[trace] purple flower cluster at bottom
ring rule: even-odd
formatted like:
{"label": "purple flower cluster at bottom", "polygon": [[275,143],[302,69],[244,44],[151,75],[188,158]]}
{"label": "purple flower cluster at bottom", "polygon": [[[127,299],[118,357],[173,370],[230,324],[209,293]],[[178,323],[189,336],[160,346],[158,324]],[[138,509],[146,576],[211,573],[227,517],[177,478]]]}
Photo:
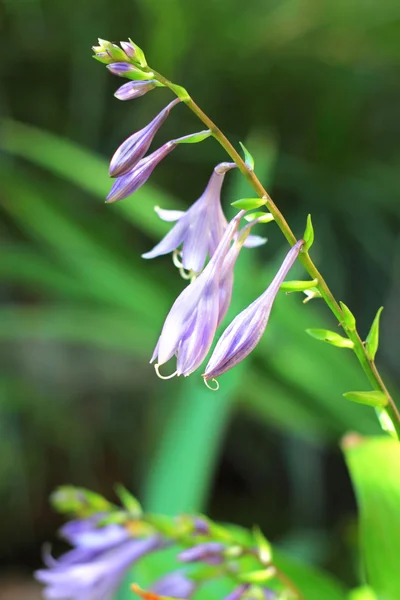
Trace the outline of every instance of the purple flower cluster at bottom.
{"label": "purple flower cluster at bottom", "polygon": [[61,531],[62,536],[75,547],[63,555],[57,560],[47,553],[44,559],[47,569],[41,569],[35,572],[36,579],[45,585],[43,595],[46,600],[111,600],[127,569],[139,559],[145,555],[163,546],[161,538],[157,535],[142,539],[133,539],[124,527],[117,525],[98,526],[99,518],[92,518],[81,521],[73,521],[67,524]]}

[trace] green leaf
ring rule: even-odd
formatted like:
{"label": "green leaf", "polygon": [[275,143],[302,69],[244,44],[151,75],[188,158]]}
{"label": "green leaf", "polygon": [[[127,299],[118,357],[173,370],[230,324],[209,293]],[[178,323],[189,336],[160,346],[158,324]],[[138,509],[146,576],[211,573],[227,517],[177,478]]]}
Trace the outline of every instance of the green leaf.
{"label": "green leaf", "polygon": [[356,327],[356,320],[353,314],[347,306],[341,301],[340,300],[340,305],[342,310],[343,316],[343,321],[349,331],[354,331]]}
{"label": "green leaf", "polygon": [[321,570],[310,566],[274,549],[273,548],[274,564],[290,578],[301,592],[302,596],[305,600],[344,600],[346,597],[346,592],[339,582],[329,575]]}
{"label": "green leaf", "polygon": [[[258,208],[264,205],[265,205],[265,200],[261,198],[244,198],[235,201],[231,203],[232,206],[245,210],[249,210]],[[265,213],[259,213],[263,216],[264,216]]]}
{"label": "green leaf", "polygon": [[286,281],[281,284],[280,289],[284,291],[297,292],[301,292],[306,291],[318,284],[318,278],[310,281],[302,281],[296,280],[290,281]]}
{"label": "green leaf", "polygon": [[309,214],[307,217],[306,229],[305,230],[303,237],[305,243],[304,246],[304,250],[307,251],[310,249],[314,241],[314,231],[312,223],[311,215]]}
{"label": "green leaf", "polygon": [[196,133],[187,135],[180,138],[175,139],[174,142],[177,144],[188,144],[201,142],[211,136],[211,130],[207,129],[209,130],[204,130]]}
{"label": "green leaf", "polygon": [[342,395],[346,398],[351,401],[375,407],[385,407],[388,403],[388,399],[386,395],[382,392],[375,390],[371,391],[365,392],[347,392]]}
{"label": "green leaf", "polygon": [[380,600],[397,600],[400,596],[399,557],[400,537],[400,444],[396,441],[386,437],[363,438],[355,434],[350,434],[341,442],[355,491],[359,508],[360,536],[361,548],[367,583],[373,589]]}
{"label": "green leaf", "polygon": [[321,341],[324,341],[332,345],[343,348],[353,348],[354,346],[353,342],[347,338],[345,338],[335,332],[330,331],[325,329],[307,329],[306,332],[312,337]]}
{"label": "green leaf", "polygon": [[377,600],[377,598],[374,592],[371,588],[367,586],[363,586],[363,587],[358,588],[351,591],[348,596],[348,600]]}
{"label": "green leaf", "polygon": [[272,214],[267,212],[261,211],[257,211],[250,214],[244,216],[244,219],[249,222],[253,221],[256,219],[261,223],[268,223],[274,220],[274,218]]}
{"label": "green leaf", "polygon": [[253,157],[241,141],[239,143],[244,153],[245,161],[246,166],[251,170],[253,171],[254,170],[255,162]]}
{"label": "green leaf", "polygon": [[367,354],[370,360],[374,361],[379,344],[379,332],[380,316],[384,307],[380,307],[377,312],[369,332],[366,341],[365,346]]}

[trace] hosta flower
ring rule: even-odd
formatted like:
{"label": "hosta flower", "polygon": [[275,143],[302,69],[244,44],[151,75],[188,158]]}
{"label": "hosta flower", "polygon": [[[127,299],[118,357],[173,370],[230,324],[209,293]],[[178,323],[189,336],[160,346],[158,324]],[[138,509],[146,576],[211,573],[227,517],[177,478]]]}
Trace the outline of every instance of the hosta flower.
{"label": "hosta flower", "polygon": [[230,248],[231,243],[237,231],[239,223],[245,211],[241,211],[229,224],[218,247],[210,261],[200,275],[182,291],[174,303],[166,319],[159,339],[151,360],[152,363],[157,359],[155,366],[156,370],[173,356],[177,356],[177,368],[173,375],[188,375],[198,368],[203,361],[211,346],[220,318],[220,284],[233,281],[227,271],[233,270],[234,260],[226,261]]}
{"label": "hosta flower", "polygon": [[169,141],[149,155],[140,160],[131,171],[117,178],[110,191],[106,199],[108,203],[119,201],[129,196],[139,189],[150,177],[154,169],[176,146],[175,141]]}
{"label": "hosta flower", "polygon": [[304,242],[300,240],[292,247],[275,277],[265,292],[236,317],[222,334],[206,367],[203,377],[206,382],[215,378],[232,368],[250,354],[258,343],[264,332],[269,318],[273,303],[281,285],[297,257]]}
{"label": "hosta flower", "polygon": [[182,572],[178,571],[174,571],[159,579],[156,583],[151,586],[151,592],[152,592],[159,596],[176,598],[181,599],[190,599],[196,590],[196,583]]}
{"label": "hosta flower", "polygon": [[[157,213],[161,219],[169,222],[178,221],[175,225],[159,243],[150,251],[142,255],[145,259],[149,259],[175,251],[181,245],[181,264],[184,269],[196,273],[200,272],[204,266],[207,256],[212,257],[227,227],[227,221],[221,207],[221,188],[227,171],[235,167],[235,163],[220,163],[214,170],[205,190],[198,200],[185,212],[165,210],[156,207]],[[258,236],[249,236],[245,244],[248,248],[265,243],[265,239]]]}
{"label": "hosta flower", "polygon": [[209,541],[211,542],[205,542],[191,547],[184,550],[179,553],[178,558],[180,561],[189,563],[193,562],[202,561],[214,565],[219,564],[224,561],[223,553],[225,546],[218,542]]}
{"label": "hosta flower", "polygon": [[92,518],[82,521],[74,521],[66,525],[61,531],[66,540],[75,547],[63,555],[57,560],[49,555],[44,558],[47,569],[41,569],[35,572],[36,579],[45,585],[43,595],[45,599],[76,600],[112,600],[113,596],[129,566],[146,554],[161,547],[162,543],[160,536],[152,536],[145,539],[133,539],[124,527],[117,525],[109,525],[102,527],[98,527],[99,518]]}
{"label": "hosta flower", "polygon": [[[111,159],[109,171],[111,177],[119,177],[131,171],[144,156],[149,148],[155,135],[168,116],[172,108],[181,101],[179,99],[175,99],[158,114],[147,126],[133,134],[122,143],[116,151]],[[130,82],[135,84],[142,83],[142,89],[149,82]]]}
{"label": "hosta flower", "polygon": [[142,96],[156,87],[157,87],[158,83],[156,80],[149,80],[147,81],[130,81],[124,84],[118,88],[114,95],[117,99],[124,101],[133,99]]}

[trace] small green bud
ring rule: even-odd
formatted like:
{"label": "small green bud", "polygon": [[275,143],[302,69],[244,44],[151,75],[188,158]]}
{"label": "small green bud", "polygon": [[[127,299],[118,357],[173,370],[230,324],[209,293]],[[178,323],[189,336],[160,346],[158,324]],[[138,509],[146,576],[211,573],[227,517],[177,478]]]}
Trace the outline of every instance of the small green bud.
{"label": "small green bud", "polygon": [[244,573],[239,575],[239,579],[244,583],[255,584],[265,584],[273,578],[276,574],[275,566],[271,565],[266,568],[261,570],[253,571],[248,573]]}
{"label": "small green bud", "polygon": [[136,518],[141,516],[143,512],[140,504],[136,498],[122,485],[118,484],[116,487],[116,493],[125,509],[129,512],[130,515],[136,517]]}
{"label": "small green bud", "polygon": [[384,307],[380,307],[378,310],[370,329],[365,344],[366,351],[369,359],[372,361],[376,358],[375,357],[379,344],[379,333],[380,317]]}
{"label": "small green bud", "polygon": [[232,202],[231,204],[233,206],[240,209],[247,210],[255,209],[265,205],[266,203],[264,199],[260,198],[245,198]]}
{"label": "small green bud", "polygon": [[307,217],[307,219],[306,228],[303,236],[304,242],[305,242],[303,247],[305,251],[308,251],[311,247],[314,241],[314,231],[311,218],[311,217],[310,213]]}
{"label": "small green bud", "polygon": [[253,532],[254,537],[257,545],[259,557],[261,561],[264,565],[269,565],[272,560],[272,547],[258,527],[254,527]]}
{"label": "small green bud", "polygon": [[362,392],[348,392],[343,394],[344,397],[349,400],[355,402],[368,405],[370,406],[384,408],[388,403],[388,399],[386,395],[381,391],[373,390],[374,391]]}
{"label": "small green bud", "polygon": [[102,496],[84,488],[76,488],[72,486],[61,486],[53,492],[50,498],[51,503],[55,510],[61,513],[72,514],[80,517],[84,517],[101,512],[107,512],[113,509],[113,505],[106,500]]}
{"label": "small green bud", "polygon": [[356,320],[353,314],[347,306],[341,301],[340,300],[340,305],[342,310],[343,316],[343,321],[349,331],[355,331],[356,327]]}
{"label": "small green bud", "polygon": [[255,162],[253,157],[250,153],[246,148],[242,142],[239,142],[240,145],[244,153],[244,158],[246,166],[252,171],[254,171]]}
{"label": "small green bud", "polygon": [[326,342],[337,347],[346,348],[354,348],[354,343],[349,339],[343,337],[335,332],[330,331],[325,329],[307,329],[306,332],[312,337],[318,340]]}
{"label": "small green bud", "polygon": [[147,67],[147,63],[143,50],[129,38],[129,42],[132,48],[133,48],[133,52],[131,57],[134,62],[142,67]]}
{"label": "small green bud", "polygon": [[128,60],[129,60],[129,58],[125,52],[118,46],[115,44],[111,44],[107,47],[106,51],[107,53],[114,62],[124,62]]}
{"label": "small green bud", "polygon": [[303,292],[307,291],[311,288],[316,286],[318,283],[318,279],[314,279],[310,281],[300,281],[296,280],[290,281],[286,281],[281,284],[280,289],[284,291],[295,292]]}

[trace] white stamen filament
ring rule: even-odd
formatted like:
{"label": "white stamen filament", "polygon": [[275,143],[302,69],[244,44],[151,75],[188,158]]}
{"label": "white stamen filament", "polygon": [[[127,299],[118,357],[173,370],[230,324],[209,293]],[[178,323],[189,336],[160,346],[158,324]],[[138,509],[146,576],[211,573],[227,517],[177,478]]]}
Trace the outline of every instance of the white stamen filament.
{"label": "white stamen filament", "polygon": [[160,366],[157,362],[154,366],[157,376],[161,379],[166,380],[170,379],[176,376],[177,375],[177,371],[176,371],[170,375],[164,376],[160,374],[159,369]]}
{"label": "white stamen filament", "polygon": [[214,378],[210,380],[210,381],[215,383],[215,387],[210,386],[209,382],[204,377],[204,382],[207,388],[211,390],[212,391],[218,391],[220,386],[218,381]]}

